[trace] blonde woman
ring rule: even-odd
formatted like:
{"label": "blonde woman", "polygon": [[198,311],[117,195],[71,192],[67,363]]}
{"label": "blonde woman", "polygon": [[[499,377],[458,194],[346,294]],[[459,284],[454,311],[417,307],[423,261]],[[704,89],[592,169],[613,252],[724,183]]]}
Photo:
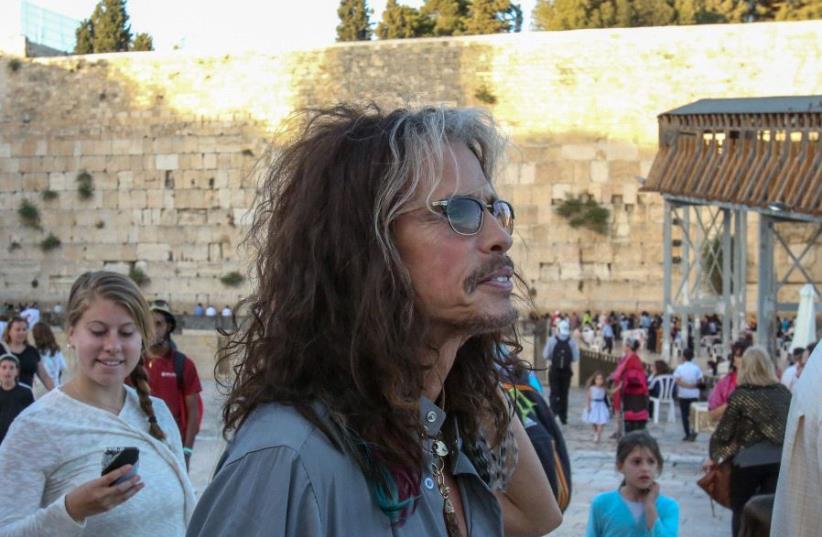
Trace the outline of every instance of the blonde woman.
{"label": "blonde woman", "polygon": [[[67,309],[67,331],[69,344],[76,354],[76,374],[68,383],[50,392],[17,416],[0,448],[0,473],[4,480],[0,492],[0,537],[128,535],[134,537],[160,535],[182,537],[195,502],[185,466],[179,433],[170,412],[161,400],[150,397],[146,373],[142,366],[143,341],[151,341],[151,314],[139,290],[127,277],[109,272],[84,273],[72,286]],[[125,447],[139,448],[139,469],[127,465],[103,474],[105,453]],[[135,388],[123,385],[127,376]]]}
{"label": "blonde woman", "polygon": [[791,396],[790,391],[780,383],[776,375],[773,362],[763,347],[755,346],[747,349],[743,354],[737,375],[737,386],[728,401],[727,407],[710,441],[710,457],[704,465],[707,470],[715,464],[729,459],[733,460],[731,475],[731,500],[733,537],[737,536],[744,506],[751,497],[757,494],[769,494],[775,491],[780,465],[780,460]]}

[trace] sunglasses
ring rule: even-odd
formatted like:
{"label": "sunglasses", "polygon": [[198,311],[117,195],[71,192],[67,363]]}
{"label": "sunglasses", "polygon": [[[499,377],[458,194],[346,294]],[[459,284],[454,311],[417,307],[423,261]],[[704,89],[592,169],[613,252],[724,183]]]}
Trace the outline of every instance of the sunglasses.
{"label": "sunglasses", "polygon": [[507,201],[497,200],[490,203],[486,203],[478,199],[466,196],[457,196],[449,199],[433,202],[430,206],[440,210],[447,219],[452,230],[459,235],[471,236],[477,234],[481,228],[484,214],[486,210],[492,214],[509,235],[513,234],[514,214],[512,206]]}

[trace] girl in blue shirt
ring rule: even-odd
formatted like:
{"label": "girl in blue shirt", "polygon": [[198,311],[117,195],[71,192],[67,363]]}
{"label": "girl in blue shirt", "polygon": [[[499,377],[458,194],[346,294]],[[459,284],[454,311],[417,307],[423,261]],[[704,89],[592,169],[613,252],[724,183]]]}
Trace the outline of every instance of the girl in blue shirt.
{"label": "girl in blue shirt", "polygon": [[626,434],[620,441],[617,448],[617,470],[624,475],[624,480],[617,490],[600,494],[592,501],[586,537],[676,537],[678,533],[679,508],[674,499],[659,495],[659,485],[655,480],[662,471],[663,461],[659,447],[655,439],[645,431],[637,431]]}

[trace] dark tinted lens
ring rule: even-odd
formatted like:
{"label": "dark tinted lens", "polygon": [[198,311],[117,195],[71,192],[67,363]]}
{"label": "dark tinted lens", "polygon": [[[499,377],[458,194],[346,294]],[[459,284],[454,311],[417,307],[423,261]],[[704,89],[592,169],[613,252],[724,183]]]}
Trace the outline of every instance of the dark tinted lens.
{"label": "dark tinted lens", "polygon": [[446,215],[453,230],[458,233],[468,235],[477,233],[480,227],[482,220],[482,213],[484,209],[478,201],[470,198],[457,197],[449,200],[446,210]]}
{"label": "dark tinted lens", "polygon": [[496,200],[493,205],[493,213],[505,230],[511,235],[513,231],[514,221],[514,216],[513,209],[509,203],[501,200]]}

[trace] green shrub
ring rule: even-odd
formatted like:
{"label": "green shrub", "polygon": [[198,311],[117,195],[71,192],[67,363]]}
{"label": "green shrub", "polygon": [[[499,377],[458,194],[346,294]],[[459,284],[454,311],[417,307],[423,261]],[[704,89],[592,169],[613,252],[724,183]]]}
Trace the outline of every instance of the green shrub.
{"label": "green shrub", "polygon": [[483,84],[475,91],[474,96],[477,100],[490,105],[493,105],[497,103],[497,97]]}
{"label": "green shrub", "polygon": [[247,148],[243,149],[241,153],[243,156],[252,157],[254,156],[254,152],[250,149]]}
{"label": "green shrub", "polygon": [[18,214],[24,226],[40,229],[40,214],[37,207],[27,199],[23,199],[19,208],[18,209]]}
{"label": "green shrub", "polygon": [[565,200],[557,207],[556,212],[568,220],[570,225],[574,228],[583,227],[591,230],[603,235],[607,235],[610,212],[599,204],[590,194],[585,193],[575,197],[569,197]]}
{"label": "green shrub", "polygon": [[83,171],[78,174],[76,179],[78,183],[78,194],[81,199],[87,200],[93,197],[94,190],[93,181],[93,177],[87,171]]}
{"label": "green shrub", "polygon": [[14,73],[18,71],[22,66],[22,62],[18,59],[16,58],[12,58],[8,63],[8,68],[10,72]]}
{"label": "green shrub", "polygon": [[14,251],[22,248],[22,247],[20,243],[16,241],[12,241],[9,245],[8,249],[9,253]]}
{"label": "green shrub", "polygon": [[98,220],[95,225],[95,226],[97,229],[101,229],[105,227],[105,222],[102,220]]}
{"label": "green shrub", "polygon": [[40,242],[40,249],[46,252],[53,250],[61,246],[61,240],[52,233],[48,233],[50,234]]}
{"label": "green shrub", "polygon": [[226,286],[233,287],[238,287],[244,282],[245,278],[243,275],[236,271],[232,271],[224,275],[220,278],[221,283]]}
{"label": "green shrub", "polygon": [[146,273],[141,269],[133,265],[129,271],[129,277],[140,287],[142,287],[150,282],[150,279]]}
{"label": "green shrub", "polygon": [[49,189],[45,189],[47,190],[42,191],[41,195],[43,200],[46,202],[52,201],[56,199],[59,195],[59,193],[55,191]]}

